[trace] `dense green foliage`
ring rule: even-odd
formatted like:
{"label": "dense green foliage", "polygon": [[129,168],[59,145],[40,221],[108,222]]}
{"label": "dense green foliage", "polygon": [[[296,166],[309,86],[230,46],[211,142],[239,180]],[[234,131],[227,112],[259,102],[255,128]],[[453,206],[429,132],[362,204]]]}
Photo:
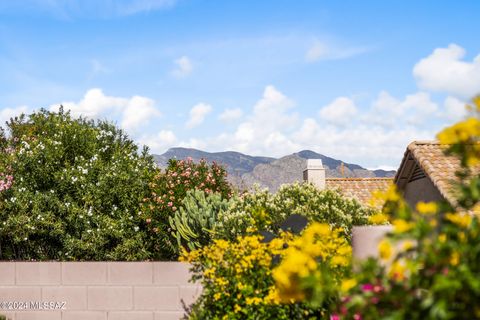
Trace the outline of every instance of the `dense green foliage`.
{"label": "dense green foliage", "polygon": [[11,120],[8,126],[10,134],[1,138],[0,169],[4,176],[13,176],[12,185],[0,192],[0,254],[2,259],[71,260],[136,260],[148,258],[150,254],[146,242],[145,224],[140,207],[141,200],[150,193],[148,184],[155,171],[155,164],[145,150],[139,155],[136,145],[122,132],[109,123],[88,121],[84,119],[74,119],[67,113],[53,113],[42,110],[27,117],[23,116]]}
{"label": "dense green foliage", "polygon": [[315,221],[329,224],[334,227],[340,227],[344,229],[345,235],[349,237],[351,226],[368,224],[368,218],[374,210],[361,206],[356,200],[344,198],[341,194],[333,190],[319,190],[310,183],[297,184],[284,185],[274,194],[264,190],[257,190],[251,193],[247,193],[235,199],[229,209],[220,215],[221,230],[218,230],[218,237],[234,240],[237,236],[246,234],[249,227],[258,230],[267,230],[276,232],[280,224],[290,215],[297,214],[307,217],[311,221]]}

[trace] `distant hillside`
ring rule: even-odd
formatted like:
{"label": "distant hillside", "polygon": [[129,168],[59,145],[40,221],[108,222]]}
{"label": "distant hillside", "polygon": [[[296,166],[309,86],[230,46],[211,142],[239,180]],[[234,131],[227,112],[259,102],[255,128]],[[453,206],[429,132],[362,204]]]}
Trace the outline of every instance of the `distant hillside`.
{"label": "distant hillside", "polygon": [[170,148],[168,151],[161,155],[154,155],[155,160],[160,167],[166,167],[168,160],[172,158],[183,159],[190,157],[195,161],[199,161],[200,159],[204,159],[210,162],[214,161],[224,166],[229,174],[242,176],[245,173],[251,172],[258,164],[268,163],[274,161],[276,158],[250,156],[237,152],[229,151],[223,152],[211,153],[189,148]]}
{"label": "distant hillside", "polygon": [[209,162],[216,162],[223,165],[227,171],[231,182],[241,188],[248,188],[255,184],[268,188],[273,191],[278,189],[281,184],[302,181],[307,159],[321,159],[326,169],[326,177],[390,177],[395,175],[395,171],[376,170],[374,171],[368,170],[356,164],[346,163],[309,150],[304,150],[278,159],[267,157],[250,156],[237,152],[232,151],[211,153],[189,148],[172,148],[161,155],[154,155],[155,160],[160,167],[166,167],[168,160],[172,158],[183,159],[190,157],[196,162],[203,158]]}
{"label": "distant hillside", "polygon": [[394,170],[387,170],[379,169],[377,170],[373,170],[373,171],[377,178],[378,177],[395,177],[396,171]]}

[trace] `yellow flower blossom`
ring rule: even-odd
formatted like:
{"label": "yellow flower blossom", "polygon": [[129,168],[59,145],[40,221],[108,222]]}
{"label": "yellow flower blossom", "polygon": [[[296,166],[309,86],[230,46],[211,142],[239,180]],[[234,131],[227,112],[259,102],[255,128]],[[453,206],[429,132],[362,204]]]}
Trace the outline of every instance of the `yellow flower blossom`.
{"label": "yellow flower blossom", "polygon": [[404,242],[403,240],[402,246],[402,250],[407,251],[411,249],[415,246],[415,243],[413,241],[409,240],[405,240]]}
{"label": "yellow flower blossom", "polygon": [[408,222],[402,219],[395,219],[392,223],[394,227],[394,232],[397,233],[403,233],[408,231],[412,229],[415,225],[413,222]]}
{"label": "yellow flower blossom", "polygon": [[378,213],[369,217],[368,221],[372,224],[374,225],[378,225],[387,224],[389,221],[388,216],[382,213]]}
{"label": "yellow flower blossom", "polygon": [[386,239],[384,239],[379,243],[378,247],[380,258],[384,260],[388,260],[392,255],[393,250],[392,247],[391,243]]}
{"label": "yellow flower blossom", "polygon": [[462,228],[466,228],[471,224],[472,218],[469,214],[461,213],[447,213],[445,216],[446,219],[451,222]]}
{"label": "yellow flower blossom", "polygon": [[237,304],[235,304],[234,308],[234,312],[237,313],[241,311],[243,309]]}
{"label": "yellow flower blossom", "polygon": [[262,299],[258,297],[247,297],[245,301],[246,304],[249,305],[257,305],[261,303],[262,303]]}
{"label": "yellow flower blossom", "polygon": [[341,283],[341,287],[340,287],[342,292],[347,292],[351,289],[357,285],[357,281],[354,279],[344,279]]}
{"label": "yellow flower blossom", "polygon": [[341,229],[333,229],[327,224],[314,223],[304,230],[303,235],[289,242],[289,247],[282,254],[282,261],[279,266],[274,269],[272,274],[278,289],[278,296],[280,301],[287,303],[304,300],[306,293],[301,285],[302,281],[308,277],[320,278],[322,274],[319,268],[319,262],[322,266],[332,268],[343,268],[349,265],[351,261],[351,248],[347,242],[340,233]]}
{"label": "yellow flower blossom", "polygon": [[462,145],[462,156],[463,156],[467,166],[473,166],[480,163],[480,144],[479,140],[480,134],[480,119],[473,117],[467,119],[445,129],[437,135],[438,140],[443,144],[448,145]]}
{"label": "yellow flower blossom", "polygon": [[406,277],[407,267],[406,269],[405,262],[403,261],[395,261],[390,265],[389,275],[391,278],[397,281],[403,281]]}
{"label": "yellow flower blossom", "polygon": [[441,233],[440,235],[439,233],[438,239],[440,243],[445,243],[447,239],[447,235],[443,233]]}
{"label": "yellow flower blossom", "polygon": [[434,214],[438,211],[438,207],[436,203],[434,202],[418,202],[416,206],[417,211],[422,214],[429,215]]}
{"label": "yellow flower blossom", "polygon": [[459,252],[453,252],[450,257],[449,262],[452,266],[457,266],[459,264],[460,256],[458,253]]}

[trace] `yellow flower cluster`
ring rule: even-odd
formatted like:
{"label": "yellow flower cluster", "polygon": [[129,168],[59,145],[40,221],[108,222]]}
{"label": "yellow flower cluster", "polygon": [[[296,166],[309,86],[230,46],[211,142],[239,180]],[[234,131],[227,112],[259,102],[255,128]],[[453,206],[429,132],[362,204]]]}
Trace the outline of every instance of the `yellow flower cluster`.
{"label": "yellow flower cluster", "polygon": [[261,236],[255,235],[240,237],[234,242],[222,240],[215,240],[213,244],[190,252],[184,251],[179,260],[191,263],[201,275],[203,288],[208,287],[208,291],[212,293],[213,300],[224,305],[232,303],[233,314],[241,315],[247,312],[245,308],[250,306],[279,304],[278,294],[274,285],[271,268],[273,256],[281,254],[284,249],[284,244],[288,243],[294,237],[290,234],[286,233],[268,243],[264,243]]}
{"label": "yellow flower cluster", "polygon": [[417,212],[418,212],[425,215],[432,215],[438,212],[438,205],[434,202],[419,202],[418,204],[417,202],[416,208]]}
{"label": "yellow flower cluster", "polygon": [[302,236],[294,239],[289,243],[289,247],[282,253],[282,261],[278,267],[273,270],[273,275],[278,291],[280,301],[289,303],[290,302],[301,301],[306,298],[305,287],[301,282],[308,277],[320,277],[322,272],[328,269],[332,271],[332,276],[334,276],[337,269],[348,267],[351,260],[351,247],[342,235],[342,229],[332,229],[328,224],[313,223],[303,232]]}
{"label": "yellow flower cluster", "polygon": [[472,216],[468,214],[464,213],[447,213],[445,216],[446,219],[460,227],[465,228],[469,227],[472,221]]}
{"label": "yellow flower cluster", "polygon": [[389,216],[383,213],[377,213],[371,216],[370,216],[368,220],[370,224],[377,225],[389,224]]}
{"label": "yellow flower cluster", "polygon": [[463,121],[457,123],[452,126],[446,128],[437,135],[438,140],[443,144],[448,145],[461,145],[463,150],[462,149],[463,156],[468,166],[472,166],[480,164],[480,120],[478,116],[480,113],[480,96],[473,99],[473,106],[467,106],[467,108],[475,114],[477,112],[477,117],[473,116]]}

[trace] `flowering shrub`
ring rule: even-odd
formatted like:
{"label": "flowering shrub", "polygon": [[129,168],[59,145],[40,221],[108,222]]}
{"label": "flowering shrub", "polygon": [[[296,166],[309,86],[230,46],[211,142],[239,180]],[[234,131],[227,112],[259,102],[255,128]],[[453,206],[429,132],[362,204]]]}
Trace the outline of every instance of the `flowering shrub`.
{"label": "flowering shrub", "polygon": [[140,155],[136,146],[122,131],[107,123],[88,121],[84,119],[72,119],[69,113],[54,113],[43,110],[37,113],[13,119],[8,125],[9,137],[1,136],[0,179],[0,259],[73,260],[135,260],[149,258],[151,254],[145,234],[145,225],[141,210],[141,200],[149,194],[148,183],[152,179],[155,166],[153,160],[145,151]]}
{"label": "flowering shrub", "polygon": [[281,252],[281,263],[273,271],[273,275],[280,300],[285,303],[308,301],[314,307],[323,315],[327,315],[330,308],[335,304],[338,297],[338,289],[342,280],[350,273],[351,263],[351,248],[340,229],[333,229],[327,224],[313,223],[305,230],[301,236],[290,241],[288,247]]}
{"label": "flowering shrub", "polygon": [[401,197],[392,191],[386,195],[386,206],[383,212],[388,215],[394,226],[394,233],[379,244],[379,253],[383,263],[371,259],[362,265],[357,276],[349,281],[348,289],[333,319],[480,319],[480,309],[478,302],[480,298],[480,223],[479,218],[480,184],[478,166],[480,162],[480,120],[478,116],[480,109],[480,97],[474,100],[477,117],[472,117],[442,131],[438,136],[439,141],[447,145],[446,152],[459,157],[463,166],[458,175],[462,180],[460,187],[462,192],[454,209],[448,203],[419,203],[414,209],[409,207]]}
{"label": "flowering shrub", "polygon": [[188,319],[212,319],[316,319],[317,313],[300,303],[281,303],[275,286],[272,274],[272,269],[278,256],[285,250],[286,244],[293,240],[293,236],[287,232],[280,237],[275,239],[268,243],[263,242],[261,236],[255,235],[240,237],[235,241],[215,240],[213,244],[194,251],[184,253],[180,260],[192,263],[193,280],[200,281],[203,289],[201,296],[190,308]]}
{"label": "flowering shrub", "polygon": [[373,209],[363,207],[355,200],[345,198],[335,190],[320,190],[311,184],[306,183],[283,185],[275,195],[265,190],[257,190],[251,193],[247,193],[234,200],[228,211],[221,214],[219,218],[223,226],[223,238],[234,240],[237,236],[245,234],[248,228],[253,226],[258,230],[267,230],[276,232],[280,223],[287,217],[294,214],[305,216],[311,221],[327,223],[333,226],[343,228],[345,236],[349,237],[351,226],[368,223],[368,217],[374,213]]}
{"label": "flowering shrub", "polygon": [[206,194],[216,193],[220,194],[223,199],[227,199],[232,196],[232,189],[226,178],[226,172],[224,168],[214,162],[210,166],[205,160],[195,163],[190,159],[182,160],[170,159],[167,167],[164,172],[158,172],[150,186],[152,190],[149,196],[144,198],[143,211],[146,213],[145,220],[153,234],[152,239],[154,250],[161,258],[175,259],[178,255],[178,248],[176,235],[172,234],[172,230],[169,223],[169,218],[173,217],[175,212],[177,212],[189,190],[195,189],[203,191]]}

